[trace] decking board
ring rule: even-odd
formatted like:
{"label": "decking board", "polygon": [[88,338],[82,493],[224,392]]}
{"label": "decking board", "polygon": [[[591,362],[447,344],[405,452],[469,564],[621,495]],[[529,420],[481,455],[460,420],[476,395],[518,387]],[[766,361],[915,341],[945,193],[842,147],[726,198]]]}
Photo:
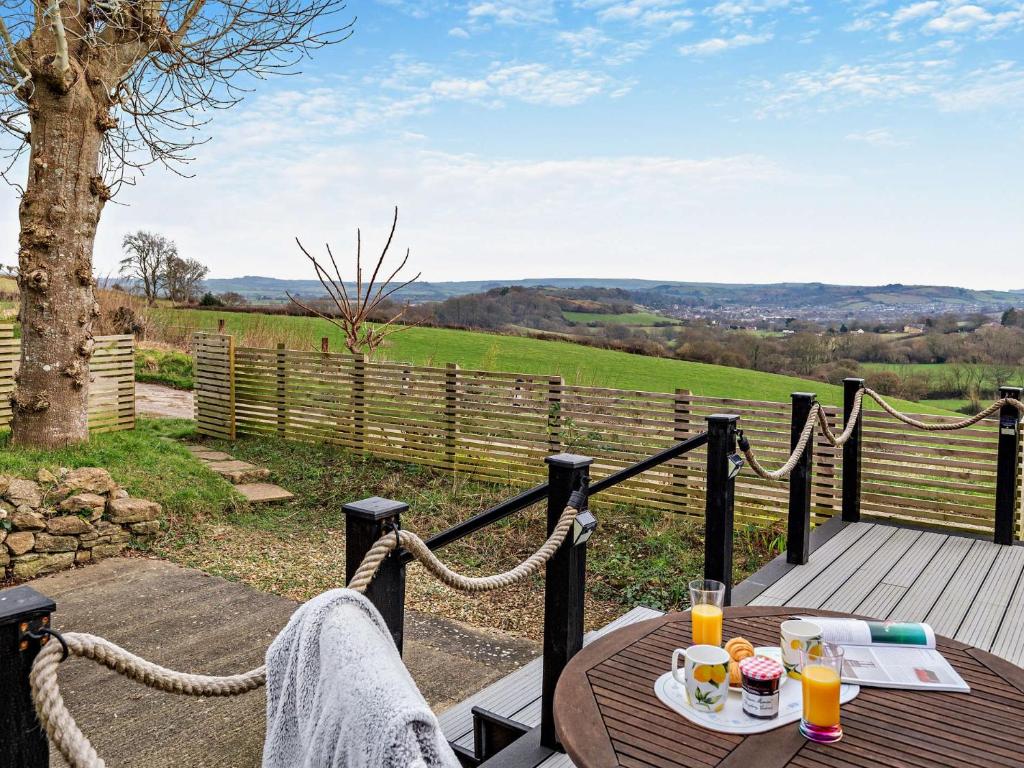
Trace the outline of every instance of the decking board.
{"label": "decking board", "polygon": [[[542,672],[542,659],[538,658],[439,715],[439,721],[447,740],[471,749],[473,745],[473,725],[472,708],[478,706],[531,727],[539,725]],[[587,634],[584,639],[585,645],[610,631],[633,623],[661,616],[661,612],[638,606],[601,629]],[[556,768],[560,766],[571,766],[571,762],[556,762],[561,756],[555,756],[544,763],[545,768]]]}
{"label": "decking board", "polygon": [[[808,565],[793,567],[751,601],[750,605],[781,605],[839,611],[881,619],[930,623],[935,632],[993,653],[1019,665],[1024,661],[1024,546],[1003,546],[984,539],[869,523],[855,523],[846,528],[810,555]],[[750,577],[761,585],[769,583],[768,568]]]}
{"label": "decking board", "polygon": [[861,523],[854,523],[849,525],[829,540],[819,549],[811,553],[806,565],[791,570],[752,601],[751,605],[783,605],[829,566],[871,528],[871,524]]}

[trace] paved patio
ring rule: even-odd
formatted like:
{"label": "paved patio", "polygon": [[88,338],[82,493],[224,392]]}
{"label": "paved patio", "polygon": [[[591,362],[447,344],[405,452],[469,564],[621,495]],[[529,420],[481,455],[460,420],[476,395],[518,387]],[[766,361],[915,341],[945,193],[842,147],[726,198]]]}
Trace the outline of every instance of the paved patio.
{"label": "paved patio", "polygon": [[[55,628],[99,634],[148,659],[176,669],[222,674],[249,669],[260,663],[266,648],[296,607],[292,601],[167,562],[138,558],[117,558],[39,579],[31,586],[56,600]],[[61,673],[62,692],[78,722],[110,766],[251,768],[259,765],[264,731],[264,697],[261,691],[227,699],[200,699],[167,695],[130,682],[92,662],[71,659]],[[531,642],[411,612],[407,614],[405,661],[434,711],[442,711],[533,659],[541,650]],[[59,755],[51,756],[51,766],[66,765]]]}

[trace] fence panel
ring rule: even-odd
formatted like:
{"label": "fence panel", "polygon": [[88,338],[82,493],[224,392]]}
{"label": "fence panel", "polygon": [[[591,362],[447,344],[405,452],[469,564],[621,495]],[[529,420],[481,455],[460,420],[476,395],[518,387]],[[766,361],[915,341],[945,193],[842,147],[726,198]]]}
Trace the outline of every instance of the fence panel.
{"label": "fence panel", "polygon": [[[696,396],[683,389],[673,394],[566,385],[556,377],[365,361],[363,357],[283,349],[233,348],[232,336],[199,333],[195,337],[197,418],[200,432],[225,438],[236,432],[329,443],[380,456],[460,472],[476,478],[522,486],[545,479],[543,457],[563,450],[595,456],[593,475],[597,479],[703,431],[710,413],[735,413],[762,462],[778,467],[790,454],[790,404]],[[875,410],[864,411],[863,511],[865,516],[972,531],[992,530],[997,430],[993,419],[963,431],[939,434],[916,431]],[[607,491],[604,498],[702,518],[704,511],[704,450],[689,453]],[[817,524],[841,512],[842,453],[816,432],[811,517]],[[744,470],[736,483],[736,519],[749,522],[785,519],[788,505],[787,483],[765,481]],[[842,430],[841,408],[823,407],[832,430]]]}
{"label": "fence panel", "polygon": [[[88,409],[88,422],[91,433],[100,433],[134,428],[135,422],[134,340],[131,335],[95,336],[95,349],[90,362],[90,377]],[[0,323],[0,428],[8,426],[12,416],[9,398],[14,386],[14,375],[20,362],[20,340],[14,337],[14,325]]]}

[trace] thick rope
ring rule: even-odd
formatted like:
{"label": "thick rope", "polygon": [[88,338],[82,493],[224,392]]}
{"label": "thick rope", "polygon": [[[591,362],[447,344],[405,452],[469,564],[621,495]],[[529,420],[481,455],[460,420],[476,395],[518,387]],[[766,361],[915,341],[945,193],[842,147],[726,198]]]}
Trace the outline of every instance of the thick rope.
{"label": "thick rope", "polygon": [[775,470],[768,470],[760,464],[746,440],[741,441],[740,447],[750,467],[759,476],[770,481],[780,481],[788,477],[797,464],[807,448],[812,436],[821,411],[820,405],[816,403],[812,406],[797,443],[786,462],[779,468]]}
{"label": "thick rope", "polygon": [[[435,578],[452,588],[471,593],[487,591],[509,586],[534,574],[545,564],[565,541],[579,512],[573,507],[567,505],[545,543],[533,554],[511,570],[490,576],[470,577],[455,572],[439,560],[420,537],[408,530],[385,534],[370,548],[349,584],[349,588],[362,593],[368,588],[384,560],[400,546],[411,552]],[[70,654],[93,660],[133,680],[161,691],[193,696],[233,696],[254,690],[266,684],[266,670],[264,665],[243,673],[227,676],[204,676],[180,672],[154,664],[102,638],[90,634],[70,632],[62,635]],[[50,738],[72,768],[105,768],[105,762],[101,759],[68,710],[59,690],[58,669],[64,657],[60,643],[51,642],[44,645],[37,656],[30,674],[30,682],[37,715]]]}
{"label": "thick rope", "polygon": [[1024,415],[1024,403],[1014,398],[1003,398],[996,401],[975,415],[959,421],[942,423],[920,421],[896,410],[877,393],[866,387],[863,391],[869,396],[887,413],[898,420],[916,428],[928,431],[950,431],[962,429],[973,425],[1001,410],[1004,405],[1012,405],[1017,409],[1019,414]]}
{"label": "thick rope", "polygon": [[856,394],[851,412],[844,430],[838,436],[830,429],[824,409],[819,409],[818,413],[820,430],[828,443],[834,447],[842,447],[851,438],[860,416],[865,389],[861,388]]}

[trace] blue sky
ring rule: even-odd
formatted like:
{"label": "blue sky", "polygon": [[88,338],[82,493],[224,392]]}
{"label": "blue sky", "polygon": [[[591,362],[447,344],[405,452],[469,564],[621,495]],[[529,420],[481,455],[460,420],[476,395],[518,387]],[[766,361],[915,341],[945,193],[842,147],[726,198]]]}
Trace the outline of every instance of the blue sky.
{"label": "blue sky", "polygon": [[401,206],[398,244],[412,248],[411,262],[428,280],[587,275],[729,281],[813,280],[854,283],[917,282],[1024,288],[1024,2],[841,2],[620,0],[355,0],[343,14],[357,17],[353,37],[303,65],[303,75],[261,83],[243,106],[215,118],[212,143],[199,149],[191,180],[153,171],[123,197],[129,207],[108,207],[98,240],[97,265],[112,268],[123,232],[142,226],[175,236],[183,251],[209,262],[214,275],[310,276],[291,237],[346,252],[359,225],[371,246],[385,236],[392,204]]}

